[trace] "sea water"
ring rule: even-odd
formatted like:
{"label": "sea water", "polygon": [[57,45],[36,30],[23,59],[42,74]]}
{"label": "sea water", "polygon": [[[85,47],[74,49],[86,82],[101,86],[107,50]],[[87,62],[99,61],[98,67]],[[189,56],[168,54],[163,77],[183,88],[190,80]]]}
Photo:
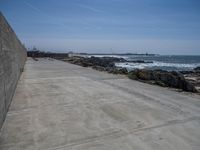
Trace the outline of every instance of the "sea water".
{"label": "sea water", "polygon": [[187,56],[169,55],[160,55],[150,56],[146,55],[142,56],[132,55],[124,55],[120,57],[122,57],[130,61],[140,60],[153,62],[151,63],[116,63],[116,66],[120,67],[124,67],[128,69],[128,70],[139,69],[160,69],[170,71],[188,71],[192,70],[197,67],[200,66],[200,56]]}

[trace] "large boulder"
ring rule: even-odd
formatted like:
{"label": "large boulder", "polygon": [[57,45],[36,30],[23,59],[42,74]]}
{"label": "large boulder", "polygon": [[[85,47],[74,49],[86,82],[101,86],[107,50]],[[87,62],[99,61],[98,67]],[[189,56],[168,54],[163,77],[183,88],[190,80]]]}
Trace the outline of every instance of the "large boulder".
{"label": "large boulder", "polygon": [[137,70],[130,71],[129,74],[129,78],[134,79],[149,80],[154,80],[153,73],[151,70],[141,69],[142,70],[139,69],[135,69]]}
{"label": "large boulder", "polygon": [[138,70],[131,71],[129,74],[129,78],[133,79],[137,79],[147,81],[154,81],[154,83],[159,85],[164,86],[176,88],[183,89],[181,90],[192,92],[197,92],[196,88],[190,83],[187,81],[186,80],[183,75],[179,73],[174,71],[170,72],[161,70],[152,70],[140,69],[142,70],[136,69]]}

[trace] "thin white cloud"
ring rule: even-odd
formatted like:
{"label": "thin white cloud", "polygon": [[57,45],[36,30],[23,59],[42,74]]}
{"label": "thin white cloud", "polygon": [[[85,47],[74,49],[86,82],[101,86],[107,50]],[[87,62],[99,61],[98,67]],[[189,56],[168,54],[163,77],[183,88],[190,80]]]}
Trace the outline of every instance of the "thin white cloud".
{"label": "thin white cloud", "polygon": [[89,10],[96,13],[102,13],[103,11],[99,9],[95,8],[91,6],[82,4],[78,4],[79,7]]}
{"label": "thin white cloud", "polygon": [[37,12],[42,13],[42,11],[38,8],[34,6],[30,3],[26,1],[24,1],[25,4],[31,8],[33,8],[31,9]]}
{"label": "thin white cloud", "polygon": [[[35,7],[33,4],[30,3],[31,2],[23,1],[25,5],[26,5],[29,7],[35,12],[39,13],[40,15],[42,14],[42,15],[44,15],[45,17],[50,18],[50,20],[54,20],[56,18],[57,20],[60,20],[56,22],[59,22],[59,23],[55,23],[56,21],[54,21],[54,23],[55,25],[63,26],[66,27],[66,25],[63,22],[59,22],[59,21],[64,20],[63,18],[53,17],[53,16],[49,15],[41,10],[41,9],[39,9],[38,7]],[[46,21],[46,23],[50,23]],[[51,24],[52,24],[52,23]]]}

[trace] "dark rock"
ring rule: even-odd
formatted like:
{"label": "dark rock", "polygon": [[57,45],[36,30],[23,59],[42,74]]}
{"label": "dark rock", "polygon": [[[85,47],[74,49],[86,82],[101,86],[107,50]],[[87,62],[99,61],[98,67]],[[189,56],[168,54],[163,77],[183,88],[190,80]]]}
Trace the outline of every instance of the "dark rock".
{"label": "dark rock", "polygon": [[[128,61],[122,58],[110,57],[95,57],[87,58],[77,56],[71,57],[70,57],[63,60],[71,63],[85,67],[91,67],[99,71],[106,71],[110,73],[128,75],[129,79],[140,80],[150,83],[152,83],[165,87],[169,87],[178,88],[184,90],[184,91],[197,92],[195,85],[197,88],[197,84],[200,79],[198,78],[200,73],[198,70],[199,69],[197,66],[196,70],[198,71],[187,71],[179,73],[174,71],[170,72],[161,70],[152,70],[140,69],[142,70],[137,69],[130,72],[125,68],[119,68],[115,66],[116,61],[117,62],[121,62],[144,63],[152,63],[138,60],[134,61]],[[196,81],[191,81],[191,77],[195,77]]]}
{"label": "dark rock", "polygon": [[200,66],[193,69],[196,71],[200,71]]}
{"label": "dark rock", "polygon": [[194,70],[196,74],[200,74],[200,66],[195,68],[194,69]]}
{"label": "dark rock", "polygon": [[153,61],[149,61],[139,60],[136,60],[132,61],[127,61],[125,62],[138,63],[153,63]]}
{"label": "dark rock", "polygon": [[128,74],[128,70],[125,68],[122,68],[118,69],[118,74],[123,74],[127,75]]}
{"label": "dark rock", "polygon": [[197,91],[193,85],[187,81],[186,80],[182,74],[174,71],[170,72],[161,70],[151,70],[141,69],[143,70],[136,69],[138,70],[131,71],[129,74],[129,78],[133,79],[137,79],[147,81],[154,81],[154,83],[159,85],[164,86],[176,88],[183,89],[181,90],[192,92],[197,92]]}
{"label": "dark rock", "polygon": [[64,59],[67,61],[71,63],[79,65],[84,67],[99,66],[107,68],[116,68],[115,63],[125,62],[140,63],[152,63],[150,62],[146,62],[142,60],[131,61],[127,61],[127,60],[123,58],[111,57],[93,57],[93,56],[89,58],[82,57],[76,56],[72,57],[67,58],[69,59]]}
{"label": "dark rock", "polygon": [[105,68],[100,66],[92,66],[93,69],[100,71],[105,71]]}
{"label": "dark rock", "polygon": [[133,80],[138,80],[138,77],[135,71],[132,71],[128,73],[128,77]]}
{"label": "dark rock", "polygon": [[194,71],[180,71],[181,74],[185,75],[194,73]]}
{"label": "dark rock", "polygon": [[158,85],[163,87],[167,87],[167,85],[161,81],[158,80],[158,81],[153,82]]}
{"label": "dark rock", "polygon": [[194,72],[190,74],[184,75],[185,79],[194,86],[195,86],[198,91],[200,92],[200,71],[194,71]]}
{"label": "dark rock", "polygon": [[114,74],[118,74],[119,73],[117,68],[109,68],[111,69],[107,72]]}

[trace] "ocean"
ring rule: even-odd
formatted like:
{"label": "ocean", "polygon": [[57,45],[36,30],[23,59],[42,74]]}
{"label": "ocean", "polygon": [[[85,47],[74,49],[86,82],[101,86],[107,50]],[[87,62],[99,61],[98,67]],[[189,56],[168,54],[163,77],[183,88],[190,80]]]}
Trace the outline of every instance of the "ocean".
{"label": "ocean", "polygon": [[[124,67],[128,69],[130,71],[138,68],[139,69],[160,69],[170,71],[188,71],[192,70],[197,67],[200,66],[200,56],[193,56],[169,55],[161,55],[149,56],[131,55],[121,55],[123,56],[116,55],[118,56],[111,55],[114,57],[121,57],[130,61],[138,60],[151,61],[154,63],[116,63],[115,65],[119,67]],[[108,56],[107,54],[106,56]]]}
{"label": "ocean", "polygon": [[141,69],[160,69],[170,71],[188,71],[192,70],[197,67],[200,66],[200,56],[188,56],[166,55],[147,56],[128,55],[124,55],[126,56],[120,56],[128,60],[138,60],[151,61],[154,63],[116,63],[116,66],[123,67],[127,68],[128,70]]}

